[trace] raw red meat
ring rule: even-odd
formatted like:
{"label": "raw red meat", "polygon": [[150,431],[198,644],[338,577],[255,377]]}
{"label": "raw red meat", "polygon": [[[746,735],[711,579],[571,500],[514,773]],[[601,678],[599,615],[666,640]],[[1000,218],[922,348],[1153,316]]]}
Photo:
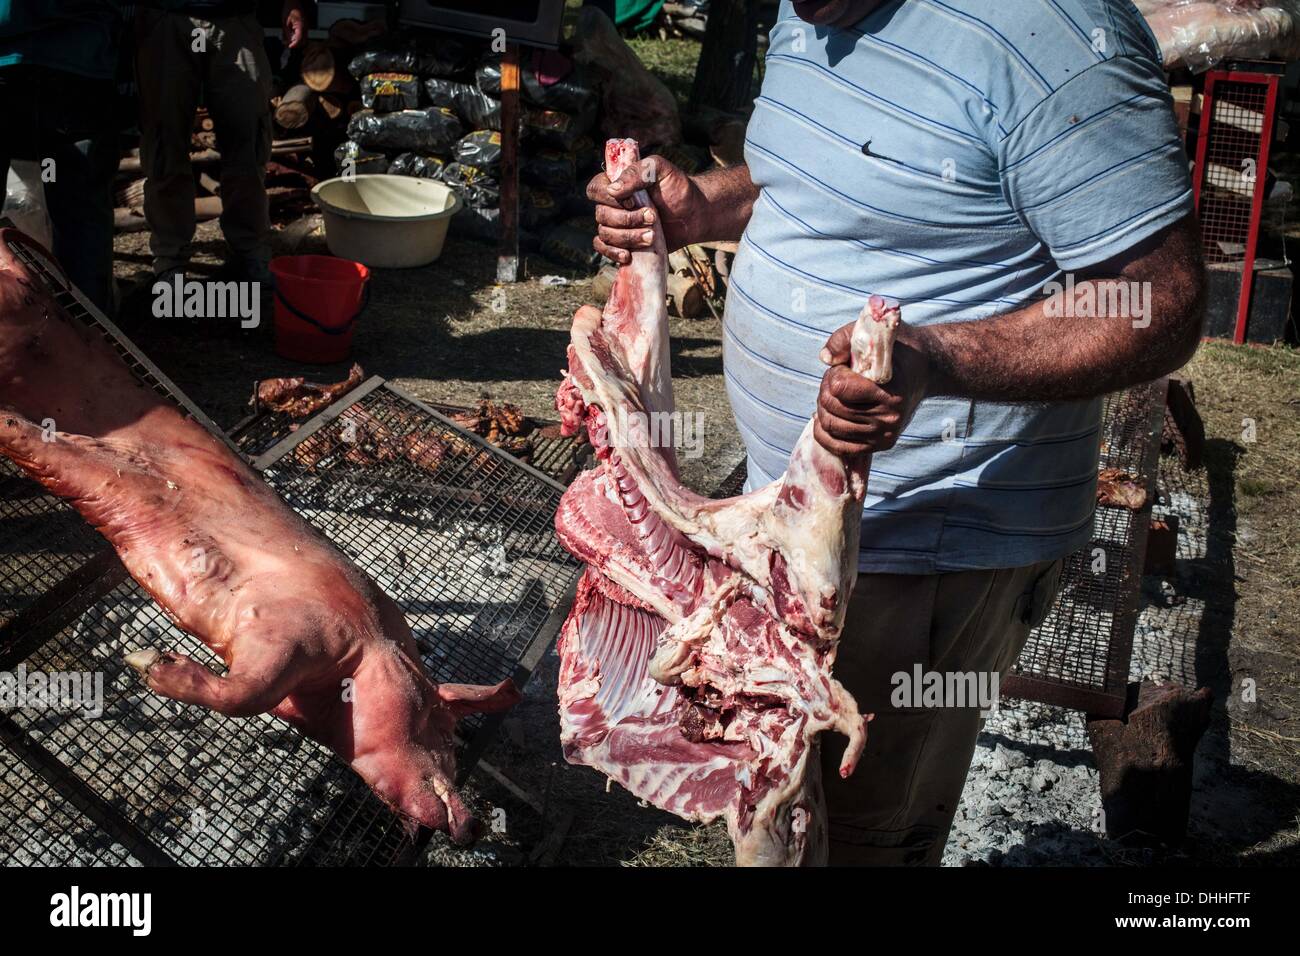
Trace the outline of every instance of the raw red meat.
{"label": "raw red meat", "polygon": [[[672,443],[654,443],[648,417],[673,411],[665,301],[666,248],[657,222],[653,248],[636,252],[620,271],[603,314],[586,306],[574,316],[566,377],[555,401],[569,433],[585,426],[601,465],[577,479],[563,497],[555,522],[564,547],[587,563],[576,604],[561,634],[560,708],[564,751],[568,760],[598,768],[642,798],[691,820],[726,818],[740,864],[820,863],[825,856],[824,815],[817,766],[817,734],[831,728],[850,737],[840,773],[851,774],[866,740],[865,722],[850,694],[830,675],[845,609],[854,582],[868,459],[846,463],[819,446],[807,425],[782,479],[747,495],[722,501],[703,498],[680,484]],[[899,308],[874,295],[861,315],[853,338],[854,370],[887,382]],[[606,172],[613,179],[639,158],[636,142],[612,139],[606,146]]]}
{"label": "raw red meat", "polygon": [[156,693],[234,716],[274,713],[342,756],[388,804],[424,826],[445,829],[461,843],[475,836],[475,822],[454,789],[453,729],[462,714],[508,708],[519,696],[509,680],[494,687],[431,683],[422,670],[413,638],[396,603],[292,511],[226,446],[136,379],[103,339],[59,309],[8,250],[14,229],[0,232],[0,451],[53,493],[68,500],[112,545],[128,571],[177,624],[221,654],[229,669],[223,677],[181,654],[151,648],[127,656]]}

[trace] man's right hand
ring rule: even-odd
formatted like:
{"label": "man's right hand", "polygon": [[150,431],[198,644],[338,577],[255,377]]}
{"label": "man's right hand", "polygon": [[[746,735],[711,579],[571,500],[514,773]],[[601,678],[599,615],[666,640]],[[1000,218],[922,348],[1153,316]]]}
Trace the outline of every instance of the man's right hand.
{"label": "man's right hand", "polygon": [[[592,244],[598,252],[617,263],[630,262],[629,250],[647,249],[653,240],[652,224],[658,217],[662,223],[668,250],[674,250],[701,238],[695,234],[698,224],[703,221],[707,200],[694,180],[671,162],[659,156],[650,156],[629,167],[618,181],[611,182],[603,171],[594,177],[587,186],[587,196],[597,204],[595,214],[599,231]],[[625,208],[637,191],[645,188],[654,208]]]}

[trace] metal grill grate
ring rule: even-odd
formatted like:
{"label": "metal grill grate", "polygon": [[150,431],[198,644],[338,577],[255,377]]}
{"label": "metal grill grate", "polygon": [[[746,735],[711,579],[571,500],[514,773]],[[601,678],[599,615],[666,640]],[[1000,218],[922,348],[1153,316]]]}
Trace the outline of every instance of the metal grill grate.
{"label": "metal grill grate", "polygon": [[[580,568],[554,537],[553,518],[563,487],[457,427],[440,414],[378,379],[371,379],[257,460],[270,484],[301,514],[330,538],[404,607],[425,664],[434,679],[491,684],[511,675],[543,633],[542,651],[558,631]],[[473,734],[480,717],[462,723],[462,733]]]}
{"label": "metal grill grate", "polygon": [[95,555],[108,550],[108,544],[73,511],[24,476],[6,459],[0,459],[0,647],[7,627],[22,612],[32,607],[40,597]]}
{"label": "metal grill grate", "polygon": [[1206,259],[1208,263],[1239,262],[1244,258],[1246,243],[1252,229],[1251,208],[1255,190],[1262,187],[1264,170],[1258,166],[1269,89],[1261,83],[1220,80],[1213,85],[1213,97],[1204,104],[1210,111],[1210,124],[1206,141],[1199,210]]}
{"label": "metal grill grate", "polygon": [[69,770],[73,781],[58,783],[65,789],[88,792],[121,815],[117,833],[111,820],[103,829],[125,845],[140,841],[169,860],[183,864],[267,865],[311,862],[394,863],[411,844],[403,825],[350,770],[325,749],[274,717],[231,720],[202,708],[187,706],[152,694],[122,659],[125,652],[143,647],[170,647],[220,671],[222,663],[205,645],[171,625],[159,607],[131,580],[114,589],[25,660],[27,671],[94,671],[103,675],[103,715],[17,709],[9,716],[13,724]]}
{"label": "metal grill grate", "polygon": [[1001,687],[1006,696],[1026,698],[1078,709],[1101,716],[1119,716],[1123,711],[1140,586],[1164,408],[1165,384],[1163,380],[1106,397],[1104,408],[1100,455],[1101,467],[1124,469],[1147,489],[1147,504],[1138,511],[1112,506],[1097,506],[1091,544],[1066,558],[1057,600],[1044,622],[1032,632],[1018,660]]}
{"label": "metal grill grate", "polygon": [[[235,720],[152,695],[124,665],[123,653],[142,647],[174,647],[219,670],[221,661],[201,643],[175,628],[123,570],[103,541],[65,504],[48,495],[6,463],[0,466],[0,527],[5,530],[0,566],[7,574],[0,596],[0,670],[22,665],[30,671],[97,671],[104,680],[104,713],[99,717],[20,708],[0,717],[0,861],[11,863],[120,862],[203,864],[391,864],[411,861],[419,847],[408,826],[383,805],[345,764],[274,717]],[[580,569],[555,541],[551,520],[563,486],[461,430],[428,408],[374,378],[256,457],[271,484],[397,599],[416,633],[422,656],[434,679],[491,684],[510,676],[522,685],[559,630]],[[141,379],[226,441],[230,441],[78,293],[62,291],[58,297],[67,310],[106,337]],[[466,775],[500,718],[462,722],[461,773]],[[62,288],[52,267],[22,245],[15,250],[52,289]],[[374,444],[353,444],[352,421],[365,415]],[[419,452],[414,458],[383,457],[381,447]]]}
{"label": "metal grill grate", "polygon": [[32,767],[7,747],[0,747],[0,780],[4,781],[6,799],[0,801],[0,858],[9,864],[28,866],[140,866],[140,861],[56,790]]}
{"label": "metal grill grate", "polygon": [[[531,453],[525,457],[514,456],[564,485],[568,485],[591,458],[591,447],[587,442],[560,435],[558,423],[547,420],[535,420],[536,426],[529,434]],[[259,411],[239,422],[231,431],[231,438],[248,458],[258,458],[296,431],[301,421],[283,412]],[[448,418],[470,411],[469,407],[439,403],[425,403],[427,407]]]}

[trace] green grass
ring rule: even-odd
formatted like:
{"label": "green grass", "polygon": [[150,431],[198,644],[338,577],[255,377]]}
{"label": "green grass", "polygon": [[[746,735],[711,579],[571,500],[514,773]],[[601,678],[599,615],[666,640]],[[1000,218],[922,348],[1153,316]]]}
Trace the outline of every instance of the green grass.
{"label": "green grass", "polygon": [[638,37],[627,40],[628,44],[645,66],[668,87],[678,101],[679,107],[684,107],[688,100],[700,51],[700,42],[690,38],[675,38],[662,40],[649,37]]}

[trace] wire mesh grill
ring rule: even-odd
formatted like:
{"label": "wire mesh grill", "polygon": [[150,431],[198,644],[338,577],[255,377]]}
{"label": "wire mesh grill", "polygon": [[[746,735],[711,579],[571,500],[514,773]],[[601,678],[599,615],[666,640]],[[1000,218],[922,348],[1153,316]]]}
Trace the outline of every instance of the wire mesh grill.
{"label": "wire mesh grill", "polygon": [[[0,863],[385,864],[407,862],[417,849],[410,826],[395,816],[344,763],[274,717],[235,720],[155,696],[122,661],[124,653],[144,647],[172,647],[220,671],[222,662],[200,642],[177,629],[116,563],[103,562],[108,547],[69,506],[47,494],[6,462],[0,463],[0,658],[21,660],[27,671],[92,671],[104,679],[101,716],[21,707],[0,715]],[[364,403],[353,395],[300,427],[286,442],[284,423],[269,423],[260,440],[283,449],[270,456],[269,481],[403,605],[433,679],[481,683],[523,678],[559,629],[579,568],[555,541],[551,521],[562,488],[551,479],[460,431],[429,409],[373,381]],[[63,288],[55,267],[23,245],[11,246],[71,314],[104,336],[137,376],[224,440],[219,430],[80,296]],[[484,746],[490,728],[480,719],[461,723],[462,757]],[[365,414],[364,443],[353,443],[355,420]],[[72,587],[79,600],[49,602]],[[35,631],[27,611],[41,614]]]}
{"label": "wire mesh grill", "polygon": [[[563,489],[542,475],[523,468],[500,451],[455,428],[445,418],[385,385],[333,410],[338,414],[321,428],[296,437],[263,472],[270,484],[299,512],[360,565],[403,606],[425,664],[434,679],[491,684],[509,676],[532,641],[565,604],[568,591],[576,581],[579,565],[557,544],[552,520]],[[462,734],[473,734],[481,717],[462,723]]]}
{"label": "wire mesh grill", "polygon": [[110,592],[25,661],[27,672],[89,672],[102,676],[102,713],[17,708],[9,714],[12,722],[61,762],[91,792],[117,810],[144,839],[171,860],[182,864],[395,863],[410,843],[405,827],[344,763],[278,719],[264,715],[239,721],[152,694],[123,659],[125,652],[148,647],[167,647],[221,672],[222,661],[202,643],[175,627],[137,584],[128,580]]}
{"label": "wire mesh grill", "polygon": [[73,806],[31,767],[6,747],[0,748],[0,858],[11,864],[26,866],[137,866],[141,863],[125,847]]}
{"label": "wire mesh grill", "polygon": [[1216,78],[1211,94],[1206,96],[1203,108],[1210,111],[1210,123],[1206,139],[1198,211],[1201,222],[1206,261],[1210,263],[1242,262],[1245,258],[1246,244],[1254,226],[1252,222],[1252,203],[1256,190],[1262,188],[1265,176],[1260,159],[1270,87],[1262,83]]}
{"label": "wire mesh grill", "polygon": [[[1164,403],[1164,384],[1162,380],[1108,396],[1104,404],[1100,457],[1101,467],[1121,469],[1147,489],[1147,503],[1137,511],[1124,507],[1099,505],[1095,511],[1092,542],[1065,559],[1057,599],[1043,623],[1033,630],[1004,687],[1008,694],[1097,712],[1122,706],[1127,685],[1134,625]],[[1034,680],[1034,688],[1015,682],[1016,677]]]}
{"label": "wire mesh grill", "polygon": [[0,631],[41,596],[95,555],[108,549],[108,544],[67,505],[46,493],[34,482],[26,478],[6,459],[0,459]]}

